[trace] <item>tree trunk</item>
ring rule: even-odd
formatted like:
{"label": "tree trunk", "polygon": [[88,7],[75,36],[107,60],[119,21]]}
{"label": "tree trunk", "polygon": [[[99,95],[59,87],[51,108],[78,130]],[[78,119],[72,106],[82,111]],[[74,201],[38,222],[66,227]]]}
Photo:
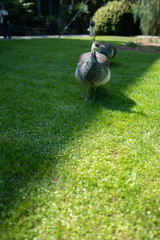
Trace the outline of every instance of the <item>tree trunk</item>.
{"label": "tree trunk", "polygon": [[64,9],[63,0],[60,0],[60,13],[61,17],[60,15],[61,19],[61,26],[64,27]]}
{"label": "tree trunk", "polygon": [[49,0],[49,15],[53,15],[53,4],[52,0]]}
{"label": "tree trunk", "polygon": [[41,14],[41,1],[40,0],[36,0],[37,6],[37,10],[38,14]]}

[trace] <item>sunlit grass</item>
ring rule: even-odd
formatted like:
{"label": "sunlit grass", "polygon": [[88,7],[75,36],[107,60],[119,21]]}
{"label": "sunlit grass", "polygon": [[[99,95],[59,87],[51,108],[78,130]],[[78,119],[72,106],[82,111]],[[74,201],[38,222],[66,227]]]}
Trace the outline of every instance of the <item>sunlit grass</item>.
{"label": "sunlit grass", "polygon": [[[79,39],[52,39],[13,41],[0,41],[1,96],[0,117],[1,128],[0,147],[1,154],[0,167],[0,196],[1,200],[0,239],[53,239],[58,240],[103,239],[159,239],[160,233],[160,198],[159,127],[159,96],[160,66],[159,54],[119,51],[114,60],[111,60],[111,81],[105,86],[97,89],[97,99],[94,103],[91,98],[84,104],[85,88],[77,83],[74,76],[77,60],[80,54],[90,50],[91,39],[77,38]],[[118,44],[131,41],[131,38],[115,37],[97,37],[98,41],[107,41]]]}

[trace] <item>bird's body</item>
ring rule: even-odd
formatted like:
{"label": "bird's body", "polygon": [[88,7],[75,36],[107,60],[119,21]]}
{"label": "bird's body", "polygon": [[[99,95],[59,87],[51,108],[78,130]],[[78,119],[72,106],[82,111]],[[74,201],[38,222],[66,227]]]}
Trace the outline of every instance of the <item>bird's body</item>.
{"label": "bird's body", "polygon": [[109,43],[105,43],[103,44],[104,48],[101,48],[97,51],[100,53],[104,55],[109,58],[114,58],[117,52],[117,50],[115,46]]}
{"label": "bird's body", "polygon": [[97,52],[97,49],[98,51],[99,47],[103,47],[103,45],[99,43],[94,41],[92,45],[92,47],[91,52],[87,52],[82,54],[79,58],[78,60],[78,64],[76,70],[75,75],[77,79],[77,81],[84,85],[86,88],[86,96],[85,101],[87,100],[88,88],[90,86],[91,86],[95,89],[93,98],[95,99],[96,88],[99,86],[106,84],[110,79],[110,71],[108,67],[108,61],[107,57]]}

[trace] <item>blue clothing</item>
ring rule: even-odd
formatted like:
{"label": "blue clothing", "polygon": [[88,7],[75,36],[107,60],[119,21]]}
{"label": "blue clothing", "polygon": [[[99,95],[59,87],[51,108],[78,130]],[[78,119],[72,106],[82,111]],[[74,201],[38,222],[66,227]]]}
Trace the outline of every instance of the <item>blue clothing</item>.
{"label": "blue clothing", "polygon": [[3,10],[0,10],[0,20],[2,31],[2,33],[5,40],[8,36],[9,40],[11,37],[10,30],[9,21],[9,17],[8,13],[5,9],[1,9]]}
{"label": "blue clothing", "polygon": [[8,39],[11,39],[10,28],[9,24],[8,23],[6,24],[1,24],[3,36],[5,40],[8,36]]}
{"label": "blue clothing", "polygon": [[94,34],[93,33],[93,27],[95,24],[93,20],[91,19],[90,18],[89,27],[90,35]]}

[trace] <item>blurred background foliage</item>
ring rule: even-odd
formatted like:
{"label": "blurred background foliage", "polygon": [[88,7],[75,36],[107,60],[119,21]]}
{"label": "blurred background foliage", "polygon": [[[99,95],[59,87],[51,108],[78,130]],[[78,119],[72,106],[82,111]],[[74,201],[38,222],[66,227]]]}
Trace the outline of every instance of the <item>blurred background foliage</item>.
{"label": "blurred background foliage", "polygon": [[139,22],[137,18],[135,22],[134,19],[132,9],[132,3],[124,1],[112,1],[114,2],[109,2],[104,6],[100,8],[95,12],[94,17],[95,24],[94,31],[97,35],[123,35],[128,36],[133,35],[140,34],[139,26]]}
{"label": "blurred background foliage", "polygon": [[146,35],[160,35],[160,0],[139,0],[135,2],[137,3],[133,5],[133,13],[135,21],[138,19],[140,19],[140,28],[143,34]]}
{"label": "blurred background foliage", "polygon": [[160,35],[160,0],[109,0],[0,0],[0,3],[5,5],[10,15],[10,20],[12,35],[49,34],[59,34],[63,33],[68,34],[81,34],[88,33],[87,31],[89,24],[89,20],[91,16],[94,16],[95,24],[94,30],[96,34],[105,35],[105,34],[112,35],[125,35],[127,36],[141,34]]}

